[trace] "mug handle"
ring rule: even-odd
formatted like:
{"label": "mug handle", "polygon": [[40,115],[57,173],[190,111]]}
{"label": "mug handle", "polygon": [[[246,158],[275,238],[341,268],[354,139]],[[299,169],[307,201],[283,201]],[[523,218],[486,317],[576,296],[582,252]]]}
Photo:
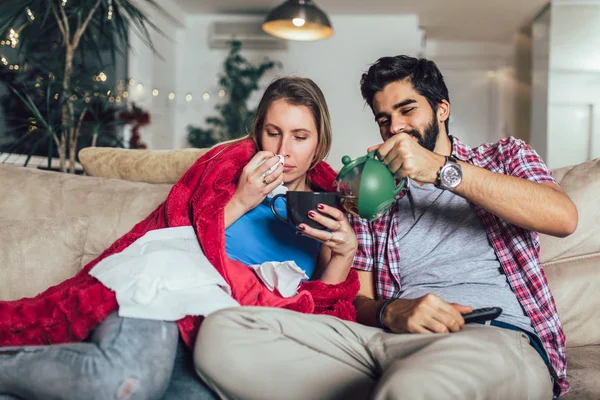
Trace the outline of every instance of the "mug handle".
{"label": "mug handle", "polygon": [[278,218],[284,222],[289,222],[288,220],[279,215],[275,208],[275,200],[280,197],[284,197],[286,195],[282,193],[275,195],[271,200],[271,202],[270,207],[273,214]]}
{"label": "mug handle", "polygon": [[[394,191],[394,195],[398,195],[406,185],[406,178],[402,178],[396,187]],[[380,161],[382,162],[383,161],[377,152],[377,150],[375,150],[367,154],[371,158],[376,158]]]}

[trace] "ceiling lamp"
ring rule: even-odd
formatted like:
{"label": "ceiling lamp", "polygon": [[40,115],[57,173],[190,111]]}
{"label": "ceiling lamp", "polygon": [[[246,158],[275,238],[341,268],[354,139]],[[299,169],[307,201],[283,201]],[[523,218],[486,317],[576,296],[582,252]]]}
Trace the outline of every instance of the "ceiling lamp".
{"label": "ceiling lamp", "polygon": [[270,11],[262,25],[262,29],[267,33],[273,36],[284,39],[305,41],[325,39],[333,34],[333,29],[329,20],[326,14],[314,4],[313,0],[287,0],[282,4]]}

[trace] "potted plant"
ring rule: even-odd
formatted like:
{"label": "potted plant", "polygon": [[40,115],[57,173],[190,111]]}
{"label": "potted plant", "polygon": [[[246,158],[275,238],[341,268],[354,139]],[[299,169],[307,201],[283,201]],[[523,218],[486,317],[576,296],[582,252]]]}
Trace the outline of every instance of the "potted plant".
{"label": "potted plant", "polygon": [[221,141],[234,139],[244,135],[248,132],[249,124],[254,116],[255,110],[249,110],[247,102],[253,92],[259,89],[259,82],[266,72],[276,67],[281,68],[281,63],[267,59],[258,65],[253,64],[240,54],[242,44],[238,41],[232,41],[229,53],[223,64],[224,71],[219,75],[219,84],[225,95],[225,102],[215,107],[220,115],[206,118],[207,129],[188,125],[188,143],[193,147],[204,148],[209,147]]}
{"label": "potted plant", "polygon": [[[0,4],[0,38],[6,47],[18,50],[15,61],[10,62],[4,57],[0,57],[0,63],[18,73],[23,73],[24,80],[11,87],[15,96],[21,100],[30,116],[27,121],[35,120],[35,124],[28,123],[29,127],[20,133],[24,141],[43,142],[49,149],[49,156],[56,150],[60,161],[60,171],[74,172],[77,150],[82,128],[92,119],[92,98],[108,96],[112,89],[100,88],[103,80],[99,70],[105,65],[107,54],[113,64],[117,54],[126,54],[129,44],[128,33],[132,28],[154,51],[148,27],[160,31],[147,18],[133,0],[3,0]],[[155,0],[142,0],[159,10],[163,11]],[[118,115],[113,115],[113,119],[118,119]],[[95,105],[98,109],[98,99]]]}

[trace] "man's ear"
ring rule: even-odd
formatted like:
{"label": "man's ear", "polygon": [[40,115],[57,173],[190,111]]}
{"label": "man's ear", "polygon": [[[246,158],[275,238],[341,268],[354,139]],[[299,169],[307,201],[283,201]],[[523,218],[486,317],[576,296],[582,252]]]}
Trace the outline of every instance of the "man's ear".
{"label": "man's ear", "polygon": [[441,123],[445,122],[449,117],[450,113],[450,105],[448,101],[446,100],[442,100],[438,105],[436,114],[437,120]]}

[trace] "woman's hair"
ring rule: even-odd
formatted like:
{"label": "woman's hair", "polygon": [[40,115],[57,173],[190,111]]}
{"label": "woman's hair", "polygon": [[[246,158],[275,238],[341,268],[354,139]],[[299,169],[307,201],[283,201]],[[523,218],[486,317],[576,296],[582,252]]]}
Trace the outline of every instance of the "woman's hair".
{"label": "woman's hair", "polygon": [[306,106],[311,110],[318,130],[318,143],[313,162],[310,166],[309,170],[327,157],[331,148],[332,134],[329,110],[322,92],[315,82],[308,78],[296,77],[283,77],[275,80],[267,87],[259,103],[253,122],[252,130],[245,136],[235,139],[218,143],[214,147],[223,147],[210,159],[204,162],[208,162],[218,156],[231,145],[249,138],[253,140],[258,150],[262,150],[260,143],[260,138],[267,112],[272,103],[283,98],[288,104]]}
{"label": "woman's hair", "polygon": [[272,82],[265,91],[259,103],[253,124],[252,130],[248,136],[255,142],[258,149],[261,150],[260,141],[261,134],[269,107],[276,101],[282,99],[290,104],[300,106],[305,106],[312,112],[318,132],[318,143],[314,159],[310,167],[311,169],[319,162],[325,159],[330,152],[332,139],[332,134],[329,110],[322,92],[318,86],[311,79],[299,77],[282,77]]}

